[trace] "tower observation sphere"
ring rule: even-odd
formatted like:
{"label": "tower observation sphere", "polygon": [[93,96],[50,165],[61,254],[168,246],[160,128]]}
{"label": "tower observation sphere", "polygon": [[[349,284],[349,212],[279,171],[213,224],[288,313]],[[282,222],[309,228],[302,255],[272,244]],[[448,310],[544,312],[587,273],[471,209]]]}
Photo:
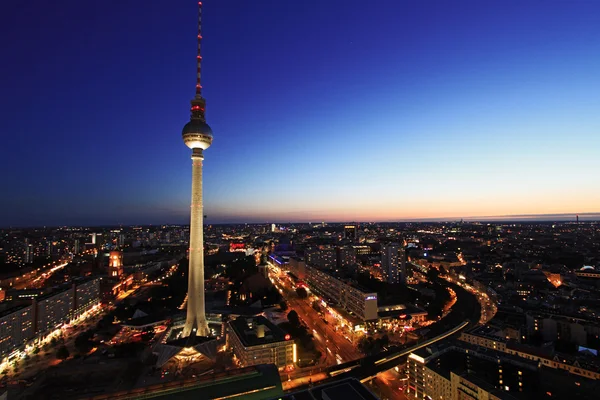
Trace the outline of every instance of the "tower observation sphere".
{"label": "tower observation sphere", "polygon": [[213,135],[212,130],[206,122],[199,119],[192,118],[184,127],[182,131],[182,137],[186,146],[187,146],[191,149],[199,148],[205,151],[212,143]]}

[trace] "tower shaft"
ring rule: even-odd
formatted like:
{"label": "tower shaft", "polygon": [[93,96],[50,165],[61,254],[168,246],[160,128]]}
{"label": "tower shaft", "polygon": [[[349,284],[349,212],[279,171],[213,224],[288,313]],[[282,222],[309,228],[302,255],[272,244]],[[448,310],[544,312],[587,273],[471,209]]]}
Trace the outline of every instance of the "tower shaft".
{"label": "tower shaft", "polygon": [[210,332],[208,326],[205,315],[204,288],[204,258],[203,235],[203,206],[202,183],[203,154],[202,149],[194,148],[192,155],[192,188],[191,209],[188,286],[187,315],[183,333],[184,338],[195,332],[196,336],[208,336]]}

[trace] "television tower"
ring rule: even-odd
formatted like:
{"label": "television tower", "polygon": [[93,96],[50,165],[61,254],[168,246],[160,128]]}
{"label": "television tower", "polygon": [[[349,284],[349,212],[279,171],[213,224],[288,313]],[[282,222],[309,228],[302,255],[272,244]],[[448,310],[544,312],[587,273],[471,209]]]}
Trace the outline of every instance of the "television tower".
{"label": "television tower", "polygon": [[185,145],[192,149],[192,187],[189,256],[189,274],[188,281],[187,314],[186,322],[183,331],[183,336],[187,337],[191,335],[206,336],[210,333],[205,315],[204,288],[204,259],[203,236],[203,207],[202,184],[203,153],[212,143],[213,138],[212,131],[205,119],[205,100],[201,94],[201,49],[202,33],[201,28],[202,2],[198,2],[198,19],[197,72],[195,96],[191,101],[191,119],[183,128],[182,135]]}

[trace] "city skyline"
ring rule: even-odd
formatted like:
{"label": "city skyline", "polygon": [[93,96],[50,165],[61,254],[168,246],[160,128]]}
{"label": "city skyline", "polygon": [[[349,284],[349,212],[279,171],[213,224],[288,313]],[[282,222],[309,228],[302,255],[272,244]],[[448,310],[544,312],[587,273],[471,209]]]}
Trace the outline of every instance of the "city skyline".
{"label": "city skyline", "polygon": [[[600,61],[597,4],[498,3],[425,6],[406,2],[379,1],[367,8],[360,1],[302,2],[289,6],[275,2],[209,1],[205,2],[207,44],[204,50],[205,96],[210,99],[207,116],[220,135],[205,169],[205,208],[209,223],[230,222],[387,221],[540,216],[564,219],[597,218],[600,188],[594,185],[594,171],[600,170],[597,108]],[[184,223],[189,217],[189,165],[176,133],[186,116],[186,103],[193,80],[194,19],[188,5],[162,1],[114,6],[70,1],[59,10],[45,2],[31,9],[13,3],[4,43],[11,61],[2,77],[3,142],[0,158],[8,195],[0,199],[0,226],[85,225]],[[32,119],[45,129],[27,127]]]}

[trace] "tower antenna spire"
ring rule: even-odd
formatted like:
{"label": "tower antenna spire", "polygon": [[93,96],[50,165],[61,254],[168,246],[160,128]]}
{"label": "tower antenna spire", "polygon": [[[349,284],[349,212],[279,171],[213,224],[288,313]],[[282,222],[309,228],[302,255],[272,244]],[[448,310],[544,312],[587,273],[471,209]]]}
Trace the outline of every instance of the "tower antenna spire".
{"label": "tower antenna spire", "polygon": [[198,1],[198,24],[197,47],[197,71],[196,94],[197,99],[202,97],[201,94],[202,89],[201,82],[201,66],[202,58],[201,53],[202,31],[202,1]]}

